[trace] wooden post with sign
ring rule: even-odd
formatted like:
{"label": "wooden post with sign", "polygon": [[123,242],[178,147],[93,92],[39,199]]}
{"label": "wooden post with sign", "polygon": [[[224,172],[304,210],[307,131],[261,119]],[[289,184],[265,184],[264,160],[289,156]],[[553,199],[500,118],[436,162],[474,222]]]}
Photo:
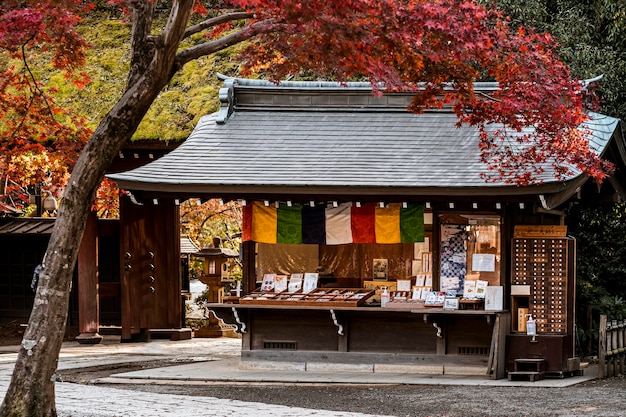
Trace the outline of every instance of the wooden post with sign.
{"label": "wooden post with sign", "polygon": [[514,228],[514,238],[562,238],[566,237],[567,233],[567,226],[549,225],[516,225]]}
{"label": "wooden post with sign", "polygon": [[606,335],[607,325],[607,315],[600,315],[599,332],[599,336],[598,343],[599,341],[598,352],[598,378],[602,380],[605,376],[605,370],[606,348],[606,343],[607,339]]}

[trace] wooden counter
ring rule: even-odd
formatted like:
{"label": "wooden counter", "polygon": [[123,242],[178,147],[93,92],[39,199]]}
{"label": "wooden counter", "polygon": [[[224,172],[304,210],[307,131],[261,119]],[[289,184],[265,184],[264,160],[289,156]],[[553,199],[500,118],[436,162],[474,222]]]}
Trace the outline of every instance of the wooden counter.
{"label": "wooden counter", "polygon": [[510,322],[509,311],[461,310],[445,310],[441,308],[404,308],[301,305],[209,304],[208,308],[227,323],[236,325],[242,336],[242,361],[314,362],[360,364],[370,363],[404,365],[481,366],[495,378],[505,378],[504,345]]}

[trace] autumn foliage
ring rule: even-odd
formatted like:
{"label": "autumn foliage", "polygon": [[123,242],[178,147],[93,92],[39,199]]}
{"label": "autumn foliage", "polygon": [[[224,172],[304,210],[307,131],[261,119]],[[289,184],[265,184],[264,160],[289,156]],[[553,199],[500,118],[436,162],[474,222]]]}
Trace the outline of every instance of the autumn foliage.
{"label": "autumn foliage", "polygon": [[241,234],[242,210],[240,203],[234,201],[222,202],[217,199],[211,199],[203,202],[197,199],[190,199],[180,204],[181,223],[183,234],[188,236],[191,240],[203,247],[207,246],[212,243],[214,237],[219,237],[224,238],[224,242],[223,247],[238,250]]}
{"label": "autumn foliage", "polygon": [[[260,74],[277,82],[288,77],[303,76],[343,81],[366,79],[371,81],[376,93],[387,91],[412,91],[416,95],[409,109],[414,112],[451,105],[458,114],[460,123],[469,123],[481,129],[480,149],[491,174],[485,180],[521,184],[533,183],[547,169],[558,179],[578,169],[600,182],[613,169],[589,148],[585,132],[578,127],[588,118],[584,104],[588,93],[582,83],[571,79],[568,68],[555,55],[556,44],[549,35],[535,33],[529,29],[512,30],[504,16],[470,1],[454,0],[363,0],[323,1],[234,0],[211,8],[196,1],[194,11],[208,16],[206,26],[190,26],[194,33],[205,30],[206,37],[213,41],[235,37],[252,40],[241,57],[243,75]],[[75,29],[87,7],[81,1],[10,1],[0,5],[0,45],[11,63],[0,74],[0,117],[2,165],[7,187],[4,192],[17,200],[25,197],[24,186],[37,183],[56,187],[60,191],[79,152],[91,133],[84,120],[55,103],[54,94],[32,70],[32,65],[48,65],[51,69],[63,71],[67,80],[81,87],[89,77],[79,71],[85,60],[86,43]],[[498,81],[501,88],[488,97],[474,94],[473,83],[483,79]],[[115,4],[125,9],[127,0],[114,0]],[[101,210],[110,210],[108,203],[102,203]],[[498,130],[490,127],[493,123],[502,124]],[[110,191],[101,191],[100,195],[112,195]]]}
{"label": "autumn foliage", "polygon": [[89,78],[79,70],[84,65],[86,44],[74,29],[81,20],[76,13],[82,10],[82,2],[49,2],[41,1],[28,3],[9,0],[0,4],[0,48],[5,65],[0,72],[0,161],[1,176],[5,185],[3,192],[18,208],[23,208],[29,200],[24,187],[37,184],[59,196],[79,153],[91,134],[84,119],[54,102],[55,90],[47,87],[40,77],[42,67],[62,71],[68,81],[82,87]]}
{"label": "autumn foliage", "polygon": [[[584,104],[589,101],[590,93],[581,82],[571,79],[569,70],[554,54],[557,46],[551,35],[535,33],[530,29],[513,30],[504,16],[496,10],[488,10],[472,1],[454,0],[419,1],[385,0],[281,2],[268,0],[243,0],[240,5],[251,8],[256,20],[270,22],[276,30],[265,32],[244,54],[246,75],[262,70],[276,82],[305,69],[319,76],[329,75],[340,81],[361,78],[369,79],[379,90],[410,91],[417,93],[409,109],[418,113],[427,108],[452,105],[461,122],[477,126],[481,131],[481,154],[491,173],[485,180],[526,185],[537,181],[538,176],[546,171],[558,179],[579,169],[600,183],[613,168],[589,148],[586,132],[578,127],[588,118]],[[498,81],[500,89],[488,97],[475,95],[473,83],[481,80]],[[502,125],[494,132],[493,123]]]}

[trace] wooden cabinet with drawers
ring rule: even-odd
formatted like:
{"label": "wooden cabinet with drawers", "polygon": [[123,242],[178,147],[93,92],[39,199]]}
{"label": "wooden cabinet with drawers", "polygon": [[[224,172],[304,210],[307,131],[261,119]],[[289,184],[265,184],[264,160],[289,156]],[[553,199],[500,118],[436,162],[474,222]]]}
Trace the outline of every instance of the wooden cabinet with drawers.
{"label": "wooden cabinet with drawers", "polygon": [[536,319],[537,334],[569,334],[573,333],[575,292],[575,240],[571,238],[514,238],[512,242],[511,275],[511,304],[513,323],[512,331],[516,332],[525,329],[523,318],[524,308]]}
{"label": "wooden cabinet with drawers", "polygon": [[[575,350],[574,343],[574,322],[576,251],[575,240],[571,238],[533,237],[525,237],[512,239],[511,273],[510,282],[512,330],[506,341],[506,368],[508,372],[514,372],[516,359],[544,360],[546,373],[561,376],[578,372],[578,367],[572,364]],[[536,336],[527,335],[524,319],[524,314],[531,314],[536,322]]]}

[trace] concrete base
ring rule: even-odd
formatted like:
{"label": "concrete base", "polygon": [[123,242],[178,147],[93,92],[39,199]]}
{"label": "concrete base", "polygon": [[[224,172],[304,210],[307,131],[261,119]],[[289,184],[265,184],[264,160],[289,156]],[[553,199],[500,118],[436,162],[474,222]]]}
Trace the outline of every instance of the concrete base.
{"label": "concrete base", "polygon": [[111,336],[109,335],[117,336],[121,336],[122,332],[122,330],[121,326],[101,326],[103,325],[99,326],[99,334],[103,335],[104,336]]}
{"label": "concrete base", "polygon": [[239,370],[246,370],[288,371],[344,373],[384,373],[424,375],[448,375],[471,376],[479,376],[486,375],[486,368],[478,366],[453,366],[431,365],[397,364],[355,364],[339,363],[317,362],[270,361],[248,360],[241,360],[239,364]]}
{"label": "concrete base", "polygon": [[239,370],[266,371],[284,371],[291,372],[293,371],[302,372],[306,371],[306,364],[303,362],[283,362],[261,361],[239,361]]}
{"label": "concrete base", "polygon": [[374,364],[374,372],[381,373],[417,374],[422,375],[444,375],[444,369],[443,365],[425,365],[403,364]]}
{"label": "concrete base", "polygon": [[150,338],[155,339],[166,339],[168,338],[172,341],[187,340],[192,338],[192,330],[189,328],[181,328],[179,329],[150,329]]}
{"label": "concrete base", "polygon": [[102,341],[103,337],[98,333],[96,332],[92,332],[94,333],[82,333],[75,337],[75,340],[80,344],[88,344],[92,345],[94,344],[98,344]]}
{"label": "concrete base", "polygon": [[461,375],[465,376],[474,375],[474,376],[487,375],[487,370],[485,367],[475,366],[445,365],[443,370],[443,374],[450,375]]}
{"label": "concrete base", "polygon": [[230,329],[212,328],[209,326],[204,326],[204,327],[194,330],[194,338],[216,338],[223,337],[238,338],[242,337],[236,333],[234,329]]}

